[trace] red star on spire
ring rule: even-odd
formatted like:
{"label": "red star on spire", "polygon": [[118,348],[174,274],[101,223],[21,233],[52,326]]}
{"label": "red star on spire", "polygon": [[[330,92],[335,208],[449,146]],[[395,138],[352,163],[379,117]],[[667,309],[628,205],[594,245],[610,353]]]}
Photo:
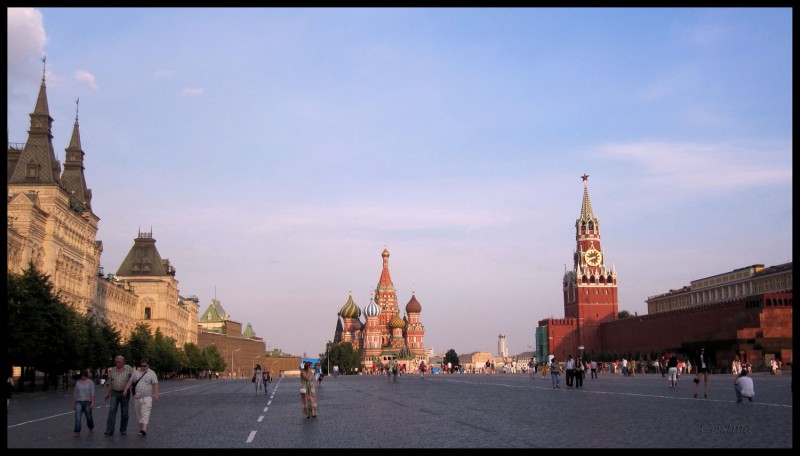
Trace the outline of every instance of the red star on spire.
{"label": "red star on spire", "polygon": [[589,175],[588,175],[584,173],[585,174],[581,176],[582,179],[585,183],[588,179]]}

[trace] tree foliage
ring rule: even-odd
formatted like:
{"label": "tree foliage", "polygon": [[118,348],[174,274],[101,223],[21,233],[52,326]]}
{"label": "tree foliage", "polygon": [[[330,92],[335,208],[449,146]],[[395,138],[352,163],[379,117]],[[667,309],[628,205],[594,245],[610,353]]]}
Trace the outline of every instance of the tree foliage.
{"label": "tree foliage", "polygon": [[460,366],[459,358],[457,354],[454,349],[449,349],[446,353],[443,359],[443,364],[447,366],[447,363],[451,363],[453,367]]}
{"label": "tree foliage", "polygon": [[319,354],[322,370],[328,376],[328,366],[332,369],[334,365],[338,365],[340,373],[347,374],[352,372],[356,372],[356,369],[361,369],[362,354],[360,350],[354,350],[350,343],[335,343],[328,341],[326,345],[326,353]]}
{"label": "tree foliage", "polygon": [[624,319],[629,318],[631,317],[631,313],[627,310],[622,310],[618,312],[618,319]]}

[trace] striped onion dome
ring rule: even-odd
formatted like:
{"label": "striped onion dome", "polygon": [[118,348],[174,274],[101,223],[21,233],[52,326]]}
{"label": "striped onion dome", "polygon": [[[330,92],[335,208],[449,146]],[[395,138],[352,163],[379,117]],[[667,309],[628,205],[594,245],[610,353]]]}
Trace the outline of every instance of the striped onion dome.
{"label": "striped onion dome", "polygon": [[405,327],[405,323],[404,321],[399,315],[395,315],[389,322],[390,327],[395,328],[403,328]]}
{"label": "striped onion dome", "polygon": [[420,313],[422,309],[421,305],[418,301],[413,293],[412,292],[412,296],[410,300],[407,304],[405,309],[407,313]]}
{"label": "striped onion dome", "polygon": [[370,300],[369,304],[365,307],[364,312],[365,316],[368,317],[376,317],[380,315],[381,311],[380,307],[374,302],[373,298],[370,298]]}
{"label": "striped onion dome", "polygon": [[354,302],[351,294],[344,306],[340,309],[339,314],[342,318],[356,318],[360,317],[361,313],[360,309]]}

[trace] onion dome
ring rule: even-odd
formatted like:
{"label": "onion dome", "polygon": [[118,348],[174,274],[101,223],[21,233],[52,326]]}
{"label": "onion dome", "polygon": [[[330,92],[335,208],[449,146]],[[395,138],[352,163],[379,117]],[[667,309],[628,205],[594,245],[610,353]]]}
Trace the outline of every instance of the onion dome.
{"label": "onion dome", "polygon": [[365,316],[368,317],[376,317],[380,315],[381,311],[380,307],[375,303],[372,297],[371,296],[369,304],[365,307],[364,312]]}
{"label": "onion dome", "polygon": [[385,258],[387,258],[391,255],[386,247],[382,253],[382,257]]}
{"label": "onion dome", "polygon": [[398,316],[400,315],[395,315],[389,322],[389,326],[393,328],[401,328],[405,327],[405,322]]}
{"label": "onion dome", "polygon": [[412,296],[405,308],[405,309],[407,313],[420,313],[422,309],[420,304],[413,293],[412,291]]}
{"label": "onion dome", "polygon": [[352,298],[351,294],[344,306],[340,309],[339,314],[342,318],[357,318],[361,315],[361,311],[359,307],[355,304]]}

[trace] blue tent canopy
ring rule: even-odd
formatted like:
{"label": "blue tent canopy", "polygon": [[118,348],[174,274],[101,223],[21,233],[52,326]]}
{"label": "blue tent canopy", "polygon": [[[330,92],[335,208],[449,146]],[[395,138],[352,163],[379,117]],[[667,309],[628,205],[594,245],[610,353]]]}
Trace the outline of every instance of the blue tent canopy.
{"label": "blue tent canopy", "polygon": [[304,365],[306,362],[310,362],[312,366],[312,367],[320,363],[320,358],[304,358],[306,357],[302,358],[301,357],[300,368],[302,370]]}

